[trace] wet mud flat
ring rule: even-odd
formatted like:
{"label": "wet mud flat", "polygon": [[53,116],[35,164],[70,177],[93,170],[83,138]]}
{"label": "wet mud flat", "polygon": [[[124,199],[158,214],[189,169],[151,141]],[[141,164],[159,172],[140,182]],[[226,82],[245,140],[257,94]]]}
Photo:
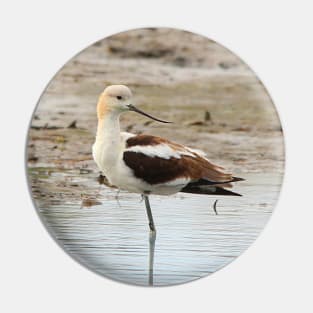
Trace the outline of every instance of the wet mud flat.
{"label": "wet mud flat", "polygon": [[[172,197],[152,197],[152,208],[160,229],[155,243],[154,282],[160,286],[171,280],[176,283],[182,282],[188,273],[182,274],[185,263],[193,258],[193,245],[199,240],[199,251],[205,250],[201,263],[189,278],[194,279],[221,267],[243,251],[256,237],[271,213],[281,181],[284,165],[284,151],[282,131],[275,109],[263,86],[252,71],[239,59],[227,50],[212,41],[183,32],[166,29],[146,29],[121,34],[96,43],[78,55],[59,71],[41,98],[31,123],[27,145],[27,158],[29,182],[36,206],[51,231],[76,258],[98,272],[110,276],[109,267],[116,260],[116,273],[120,273],[122,280],[147,284],[147,256],[149,243],[144,206],[137,195],[120,192],[121,209],[116,200],[116,191],[98,184],[97,179],[99,174],[91,154],[97,123],[95,110],[98,97],[106,85],[114,84],[127,84],[134,92],[134,104],[153,115],[174,122],[169,125],[160,124],[133,113],[124,114],[121,118],[122,130],[161,136],[188,146],[204,150],[210,160],[226,168],[237,176],[247,178],[246,182],[238,183],[234,190],[245,195],[238,200],[222,199],[218,203],[219,216],[213,216],[212,200],[197,196],[179,194]],[[168,275],[176,267],[177,278],[170,279]],[[214,239],[220,240],[219,248],[214,249]],[[213,264],[205,263],[208,257]],[[208,237],[211,246],[207,246]]]}
{"label": "wet mud flat", "polygon": [[234,171],[275,172],[283,172],[284,153],[282,132],[278,117],[270,99],[263,86],[252,71],[239,59],[226,49],[202,37],[195,37],[189,33],[165,29],[158,30],[148,29],[121,34],[99,42],[79,54],[59,71],[49,85],[40,100],[31,124],[28,147],[30,166],[57,166],[71,167],[75,164],[80,167],[89,167],[96,170],[91,160],[91,146],[93,142],[97,124],[95,111],[98,97],[106,85],[114,84],[127,84],[133,91],[135,104],[150,113],[173,122],[169,125],[160,124],[133,113],[124,114],[121,119],[122,129],[134,133],[144,133],[162,136],[181,143],[204,150],[212,160]]}

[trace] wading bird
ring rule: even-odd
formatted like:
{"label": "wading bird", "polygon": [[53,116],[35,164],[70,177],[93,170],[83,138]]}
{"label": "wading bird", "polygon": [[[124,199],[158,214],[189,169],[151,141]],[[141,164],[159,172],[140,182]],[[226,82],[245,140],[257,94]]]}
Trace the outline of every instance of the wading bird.
{"label": "wading bird", "polygon": [[170,123],[154,117],[136,108],[132,103],[132,94],[129,88],[123,85],[113,85],[107,87],[99,97],[97,108],[98,125],[96,139],[92,149],[94,159],[100,170],[110,183],[120,189],[141,194],[144,199],[151,233],[156,231],[148,196],[152,194],[169,195],[181,192],[198,194],[239,196],[241,195],[224,188],[230,187],[232,182],[244,180],[225,172],[223,168],[210,162],[203,151],[194,149],[175,143],[163,138],[149,135],[137,135],[125,132],[120,132],[119,118],[121,113],[133,111],[159,122]]}

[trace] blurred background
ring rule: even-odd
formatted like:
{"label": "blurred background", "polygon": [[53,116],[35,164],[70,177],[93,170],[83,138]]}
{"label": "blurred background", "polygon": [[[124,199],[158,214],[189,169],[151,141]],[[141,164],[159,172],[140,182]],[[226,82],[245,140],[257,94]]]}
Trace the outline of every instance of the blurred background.
{"label": "blurred background", "polygon": [[91,159],[90,149],[94,138],[97,123],[96,116],[96,105],[99,95],[105,87],[111,84],[126,84],[132,89],[136,105],[153,114],[174,122],[171,126],[153,122],[133,113],[123,115],[121,125],[124,130],[136,133],[145,133],[162,136],[206,151],[211,159],[236,172],[256,171],[260,172],[269,171],[282,172],[284,159],[282,130],[275,108],[262,84],[251,70],[235,55],[220,45],[206,38],[187,32],[171,29],[140,29],[119,34],[97,42],[77,55],[60,70],[49,84],[38,104],[31,126],[29,141],[29,162],[60,163],[65,166]]}

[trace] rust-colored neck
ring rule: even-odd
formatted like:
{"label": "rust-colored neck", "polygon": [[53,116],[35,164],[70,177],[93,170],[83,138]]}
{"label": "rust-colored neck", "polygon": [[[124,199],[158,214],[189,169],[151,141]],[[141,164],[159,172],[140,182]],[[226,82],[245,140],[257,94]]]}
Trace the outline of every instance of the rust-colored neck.
{"label": "rust-colored neck", "polygon": [[103,93],[102,93],[99,98],[97,105],[97,116],[99,121],[104,119],[105,115],[106,115],[108,110],[106,104],[105,106],[106,99],[106,95]]}

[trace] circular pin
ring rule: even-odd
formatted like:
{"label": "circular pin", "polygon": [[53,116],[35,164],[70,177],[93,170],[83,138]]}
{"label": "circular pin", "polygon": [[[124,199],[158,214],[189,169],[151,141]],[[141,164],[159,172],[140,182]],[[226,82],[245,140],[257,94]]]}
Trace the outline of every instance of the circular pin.
{"label": "circular pin", "polygon": [[34,203],[40,218],[53,238],[74,259],[89,269],[108,278],[130,284],[146,286],[165,286],[185,283],[212,274],[234,260],[253,243],[270,218],[280,191],[284,169],[284,145],[282,129],[275,107],[267,91],[254,72],[237,56],[217,42],[191,32],[168,28],[145,28],[122,32],[96,42],[78,54],[59,70],[41,95],[32,118],[28,135],[27,154],[27,176]]}

